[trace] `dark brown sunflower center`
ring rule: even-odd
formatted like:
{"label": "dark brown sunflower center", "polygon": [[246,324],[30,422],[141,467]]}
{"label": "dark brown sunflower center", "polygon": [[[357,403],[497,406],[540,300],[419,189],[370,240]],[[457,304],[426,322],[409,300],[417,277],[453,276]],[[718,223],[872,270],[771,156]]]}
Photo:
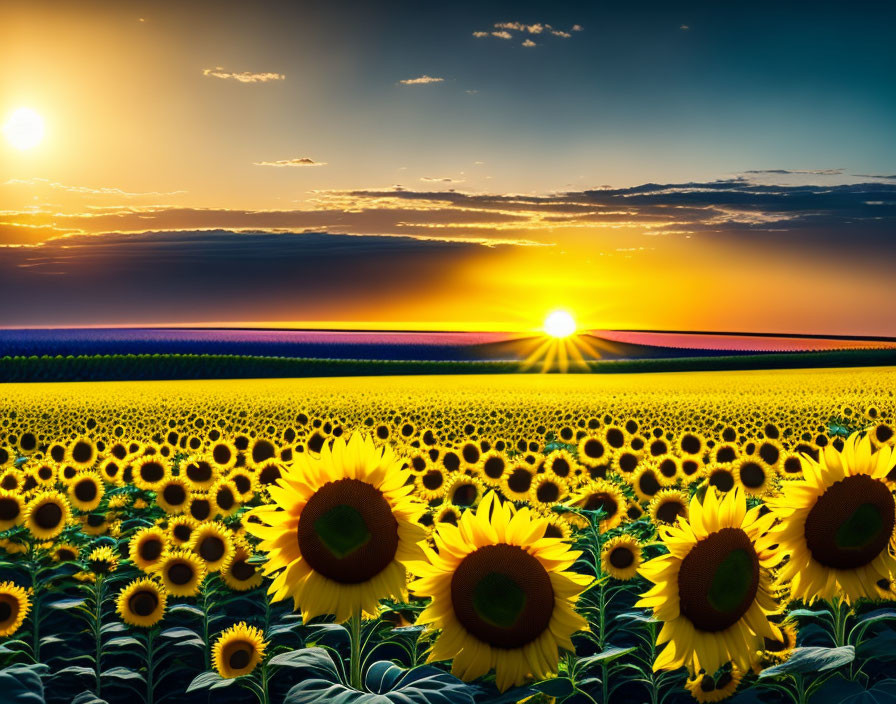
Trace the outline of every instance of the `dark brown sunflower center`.
{"label": "dark brown sunflower center", "polygon": [[609,556],[609,561],[612,566],[616,568],[623,569],[631,566],[635,560],[634,554],[630,548],[623,546],[619,546],[612,549]]}
{"label": "dark brown sunflower center", "polygon": [[664,523],[673,524],[675,523],[678,517],[685,514],[685,508],[679,501],[669,500],[660,505],[657,511],[657,518]]}
{"label": "dark brown sunflower center", "polygon": [[174,526],[172,533],[179,541],[184,542],[188,541],[192,533],[192,529],[189,525],[181,523]]}
{"label": "dark brown sunflower center", "polygon": [[184,503],[187,497],[184,488],[178,484],[170,484],[164,488],[162,495],[165,502],[173,506],[177,506]]}
{"label": "dark brown sunflower center", "polygon": [[171,566],[168,570],[168,579],[174,584],[179,586],[188,584],[194,577],[195,572],[192,566],[186,563],[178,562]]}
{"label": "dark brown sunflower center", "polygon": [[462,484],[454,489],[451,499],[452,503],[458,506],[472,506],[476,500],[478,493],[477,487],[473,483],[469,484]]}
{"label": "dark brown sunflower center", "polygon": [[[3,598],[0,602],[0,624],[5,624],[12,621],[14,616],[17,615],[18,606]],[[13,610],[15,605],[15,611]]]}
{"label": "dark brown sunflower center", "polygon": [[53,474],[53,470],[51,467],[44,465],[39,468],[37,473],[39,477],[42,481],[46,481],[52,478]]}
{"label": "dark brown sunflower center", "polygon": [[508,479],[508,486],[511,491],[518,493],[524,493],[530,490],[532,479],[532,475],[528,470],[521,468],[513,470],[513,471]]}
{"label": "dark brown sunflower center", "polygon": [[464,558],[452,577],[451,596],[455,615],[463,627],[473,636],[494,647],[509,649],[522,647],[539,637],[549,626],[554,607],[554,593],[548,573],[537,559],[517,546],[500,544],[482,547]]}
{"label": "dark brown sunflower center", "polygon": [[328,578],[341,583],[350,584],[365,582],[378,574],[393,561],[398,547],[398,525],[388,502],[379,490],[365,482],[353,479],[341,479],[324,485],[310,498],[301,514],[297,531],[300,551],[313,569]]}
{"label": "dark brown sunflower center", "polygon": [[759,561],[753,545],[745,532],[738,528],[724,528],[699,541],[682,561],[678,578],[678,585],[681,613],[699,630],[713,632],[725,630],[737,622],[752,605],[759,585]]}
{"label": "dark brown sunflower center", "polygon": [[505,466],[504,461],[499,457],[490,457],[483,463],[483,471],[485,475],[492,479],[496,479],[502,476]]}
{"label": "dark brown sunflower center", "polygon": [[599,492],[590,495],[585,502],[583,509],[593,511],[603,510],[605,517],[610,518],[614,516],[618,511],[618,504],[615,498],[609,494],[604,492]]}
{"label": "dark brown sunflower center", "polygon": [[536,490],[536,497],[540,503],[552,503],[557,501],[560,496],[560,488],[556,483],[549,481],[541,483]]}
{"label": "dark brown sunflower center", "polygon": [[221,559],[225,552],[226,547],[224,542],[219,536],[211,535],[202,539],[199,545],[198,554],[207,562],[214,563]]}
{"label": "dark brown sunflower center", "polygon": [[88,461],[92,458],[93,450],[92,446],[88,443],[82,441],[77,443],[73,446],[71,455],[73,460],[78,463],[84,463]]}
{"label": "dark brown sunflower center", "polygon": [[60,506],[55,503],[47,503],[40,506],[33,514],[33,520],[38,527],[44,529],[52,529],[59,525],[63,517],[63,512]]}
{"label": "dark brown sunflower center", "polygon": [[229,487],[222,487],[216,494],[216,502],[220,508],[226,511],[230,510],[234,506],[235,498],[233,493]]}
{"label": "dark brown sunflower center", "polygon": [[441,487],[444,481],[444,478],[441,472],[436,470],[428,472],[423,476],[422,481],[423,486],[428,490],[433,491]]}
{"label": "dark brown sunflower center", "polygon": [[164,468],[159,462],[151,461],[144,464],[140,467],[140,475],[143,480],[149,483],[154,483],[160,481],[164,476]]}
{"label": "dark brown sunflower center", "polygon": [[192,481],[198,483],[203,483],[208,481],[212,478],[213,474],[211,467],[207,462],[201,461],[187,465],[186,471],[188,478]]}
{"label": "dark brown sunflower center", "polygon": [[556,459],[552,464],[551,468],[554,473],[555,474],[560,477],[567,477],[571,471],[571,467],[568,461],[562,457]]}
{"label": "dark brown sunflower center", "polygon": [[256,574],[256,568],[245,560],[240,560],[234,562],[230,570],[232,576],[239,581],[246,581],[250,579]]}
{"label": "dark brown sunflower center", "polygon": [[190,504],[190,514],[196,519],[201,521],[206,519],[211,514],[211,504],[206,498],[197,498]]}
{"label": "dark brown sunflower center", "polygon": [[606,431],[606,440],[613,448],[621,448],[625,441],[625,436],[622,430],[617,428],[611,428]]}
{"label": "dark brown sunflower center", "polygon": [[648,496],[653,496],[662,488],[652,471],[645,472],[639,477],[638,482],[639,489]]}
{"label": "dark brown sunflower center", "polygon": [[230,653],[228,661],[229,668],[233,670],[241,670],[245,668],[250,664],[253,650],[250,647],[244,644],[240,644],[237,648]]}
{"label": "dark brown sunflower center", "polygon": [[756,462],[749,461],[740,466],[739,472],[740,478],[745,487],[755,489],[763,486],[766,479],[766,474],[763,468]]}
{"label": "dark brown sunflower center", "polygon": [[213,450],[213,457],[216,463],[220,465],[225,465],[230,461],[232,454],[230,448],[225,445],[216,445]]}
{"label": "dark brown sunflower center", "polygon": [[837,569],[851,569],[863,566],[871,562],[886,549],[896,524],[896,505],[890,491],[884,483],[867,475],[855,475],[834,483],[817,500],[807,516],[804,529],[807,546],[814,559],[826,567]]}
{"label": "dark brown sunflower center", "polygon": [[680,447],[686,453],[691,454],[695,454],[699,452],[701,448],[701,440],[696,436],[691,434],[687,434],[682,437]]}
{"label": "dark brown sunflower center", "polygon": [[598,440],[594,439],[590,439],[583,444],[583,451],[586,456],[592,459],[598,459],[603,456],[604,452],[603,444]]}
{"label": "dark brown sunflower center", "polygon": [[246,494],[251,488],[251,480],[246,476],[242,474],[236,474],[232,475],[232,479],[238,491],[242,494]]}
{"label": "dark brown sunflower center", "polygon": [[714,487],[723,492],[729,492],[734,486],[734,477],[729,470],[720,470],[714,472],[709,479],[709,484]]}
{"label": "dark brown sunflower center", "polygon": [[164,546],[162,542],[155,538],[144,540],[140,547],[140,555],[144,560],[151,561],[158,559],[162,552]]}
{"label": "dark brown sunflower center", "polygon": [[279,467],[275,464],[269,464],[262,469],[259,474],[259,482],[263,485],[274,484],[281,476],[281,472]]}
{"label": "dark brown sunflower center", "polygon": [[564,536],[562,530],[557,526],[551,523],[549,523],[545,531],[544,537],[549,538],[563,538]]}
{"label": "dark brown sunflower center", "polygon": [[159,601],[157,595],[150,591],[145,591],[141,590],[131,595],[128,601],[129,609],[135,614],[142,617],[146,617],[152,614],[158,606]]}
{"label": "dark brown sunflower center", "polygon": [[85,502],[91,502],[97,497],[97,486],[92,480],[84,480],[76,483],[74,490],[75,497],[80,501]]}
{"label": "dark brown sunflower center", "polygon": [[8,521],[16,519],[20,513],[20,507],[18,501],[11,497],[2,497],[0,500],[0,521]]}
{"label": "dark brown sunflower center", "polygon": [[712,677],[708,675],[704,675],[701,679],[700,684],[700,688],[702,692],[707,693],[714,691],[715,687],[715,683]]}
{"label": "dark brown sunflower center", "polygon": [[637,468],[638,462],[638,457],[632,453],[627,452],[620,455],[618,462],[619,469],[624,472],[629,473],[633,472]]}

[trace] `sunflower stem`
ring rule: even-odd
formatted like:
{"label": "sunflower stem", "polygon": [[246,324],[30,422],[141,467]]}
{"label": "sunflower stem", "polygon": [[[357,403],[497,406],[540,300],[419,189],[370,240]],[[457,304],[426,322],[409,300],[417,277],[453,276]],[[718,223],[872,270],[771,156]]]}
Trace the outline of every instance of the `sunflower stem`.
{"label": "sunflower stem", "polygon": [[102,611],[104,595],[104,580],[103,575],[97,575],[95,583],[94,595],[95,605],[94,621],[95,655],[96,691],[97,698],[101,698],[101,675],[102,635],[101,631],[102,627]]}
{"label": "sunflower stem", "polygon": [[39,592],[39,585],[37,577],[37,569],[34,557],[34,546],[32,542],[30,546],[30,556],[28,565],[28,569],[31,580],[33,607],[31,615],[32,619],[32,655],[35,663],[40,663],[40,642],[39,629],[41,616],[40,611],[41,600]]}
{"label": "sunflower stem", "polygon": [[154,667],[153,663],[154,657],[155,636],[158,629],[154,626],[149,629],[147,636],[146,659],[146,704],[153,704],[154,700],[154,678],[153,673]]}
{"label": "sunflower stem", "polygon": [[360,640],[361,628],[361,611],[358,607],[350,620],[351,651],[350,652],[350,686],[358,691],[362,691],[361,675],[361,644]]}

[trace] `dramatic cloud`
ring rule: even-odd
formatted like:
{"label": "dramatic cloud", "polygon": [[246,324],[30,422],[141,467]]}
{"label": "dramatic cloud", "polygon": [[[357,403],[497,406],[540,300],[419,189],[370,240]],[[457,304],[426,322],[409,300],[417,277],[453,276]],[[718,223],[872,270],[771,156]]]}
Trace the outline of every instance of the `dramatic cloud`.
{"label": "dramatic cloud", "polygon": [[254,165],[259,166],[284,167],[297,167],[320,166],[326,165],[326,162],[318,162],[306,157],[302,157],[300,158],[296,158],[283,160],[254,162]]}
{"label": "dramatic cloud", "polygon": [[419,85],[443,82],[446,79],[439,77],[432,77],[425,74],[416,78],[399,80],[399,83],[405,85]]}
{"label": "dramatic cloud", "polygon": [[269,72],[256,73],[250,72],[226,72],[224,68],[219,66],[212,69],[203,69],[203,75],[228,80],[234,80],[243,83],[263,83],[286,79],[284,74]]}

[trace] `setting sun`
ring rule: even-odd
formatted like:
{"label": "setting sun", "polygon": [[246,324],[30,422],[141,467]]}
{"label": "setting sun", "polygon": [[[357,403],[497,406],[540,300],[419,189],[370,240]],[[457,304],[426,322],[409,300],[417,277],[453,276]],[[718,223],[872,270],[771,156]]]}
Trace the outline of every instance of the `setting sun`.
{"label": "setting sun", "polygon": [[35,111],[26,107],[22,107],[13,112],[3,127],[4,134],[10,145],[19,150],[28,150],[38,145],[43,140],[45,128],[43,118]]}
{"label": "setting sun", "polygon": [[565,338],[575,333],[577,327],[574,319],[571,314],[566,311],[558,310],[549,314],[545,319],[543,328],[545,333],[551,337],[560,338]]}

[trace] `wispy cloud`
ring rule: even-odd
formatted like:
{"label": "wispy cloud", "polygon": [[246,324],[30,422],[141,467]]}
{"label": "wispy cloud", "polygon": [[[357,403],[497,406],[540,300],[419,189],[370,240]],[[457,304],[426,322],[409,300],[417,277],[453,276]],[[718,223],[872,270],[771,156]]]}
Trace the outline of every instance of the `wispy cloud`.
{"label": "wispy cloud", "polygon": [[424,177],[426,176],[420,178],[420,181],[427,182],[433,182],[456,183],[462,183],[465,181],[462,179],[456,179],[448,177]]}
{"label": "wispy cloud", "polygon": [[268,72],[228,72],[221,66],[209,69],[203,69],[203,75],[205,76],[228,80],[234,80],[241,83],[263,83],[285,79],[285,75],[280,73]]}
{"label": "wispy cloud", "polygon": [[254,162],[253,165],[259,166],[282,167],[300,167],[323,166],[328,163],[315,161],[307,157],[302,157],[298,158],[270,161],[264,161]]}
{"label": "wispy cloud", "polygon": [[399,80],[399,83],[403,85],[420,85],[444,82],[445,79],[441,77],[433,77],[425,74],[415,78]]}
{"label": "wispy cloud", "polygon": [[[549,35],[564,39],[572,38],[572,33],[583,31],[583,27],[576,23],[567,31],[545,23],[538,23],[528,24],[520,22],[499,22],[493,24],[493,30],[478,30],[471,33],[477,38],[484,38],[493,37],[506,40],[513,39],[513,32],[525,35]],[[521,42],[524,47],[531,47],[536,45],[530,37]]]}
{"label": "wispy cloud", "polygon": [[35,177],[26,179],[10,179],[2,184],[6,186],[21,186],[40,187],[72,193],[87,195],[104,195],[129,198],[144,197],[153,197],[175,195],[187,193],[182,190],[160,192],[162,191],[132,192],[113,187],[95,187],[70,185],[51,181],[45,178]]}
{"label": "wispy cloud", "polygon": [[751,174],[763,174],[786,175],[790,174],[813,175],[827,175],[832,176],[844,174],[844,169],[839,168],[833,169],[796,170],[778,169],[748,170],[742,173]]}

